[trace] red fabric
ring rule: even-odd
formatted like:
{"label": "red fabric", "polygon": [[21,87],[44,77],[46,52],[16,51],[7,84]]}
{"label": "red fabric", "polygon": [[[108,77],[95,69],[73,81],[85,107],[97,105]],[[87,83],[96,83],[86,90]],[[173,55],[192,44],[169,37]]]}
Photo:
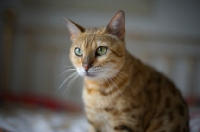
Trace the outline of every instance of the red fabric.
{"label": "red fabric", "polygon": [[1,94],[0,98],[3,103],[5,102],[6,103],[22,103],[30,105],[42,106],[48,108],[55,110],[62,109],[68,110],[70,112],[76,112],[80,110],[80,108],[76,105],[66,101],[59,100],[59,99],[47,96],[36,95],[27,93],[20,94],[8,93],[3,92],[5,93]]}

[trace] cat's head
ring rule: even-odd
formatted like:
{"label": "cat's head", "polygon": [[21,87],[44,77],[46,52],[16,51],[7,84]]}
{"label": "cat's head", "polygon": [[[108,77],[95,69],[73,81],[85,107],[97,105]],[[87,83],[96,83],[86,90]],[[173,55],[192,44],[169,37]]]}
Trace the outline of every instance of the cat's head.
{"label": "cat's head", "polygon": [[124,64],[125,56],[126,55],[125,50],[125,41],[124,43],[125,35],[125,16],[123,11],[118,11],[115,15],[111,20],[108,25],[104,27],[87,29],[84,28],[74,22],[70,20],[65,18],[66,22],[67,20],[67,25],[70,32],[71,36],[72,45],[70,49],[70,60],[77,70],[77,72],[82,76],[90,78],[88,79],[110,78],[116,75],[120,70]]}

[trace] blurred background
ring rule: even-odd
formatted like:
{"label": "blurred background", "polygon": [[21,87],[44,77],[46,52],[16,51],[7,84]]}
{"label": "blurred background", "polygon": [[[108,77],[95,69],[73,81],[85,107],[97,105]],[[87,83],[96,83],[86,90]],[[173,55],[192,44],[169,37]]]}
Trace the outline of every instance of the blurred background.
{"label": "blurred background", "polygon": [[117,11],[123,9],[126,15],[126,35],[127,49],[134,55],[141,59],[146,63],[153,66],[165,74],[174,81],[185,97],[190,96],[199,96],[200,94],[200,6],[200,1],[146,0],[130,0],[100,1],[86,0],[82,1],[66,0],[40,0],[36,1],[28,0],[2,0],[0,6],[0,13],[1,17],[0,22],[0,73],[0,83],[1,95],[5,92],[20,93],[28,93],[58,98],[82,105],[81,97],[82,87],[82,78],[76,80],[68,94],[62,96],[68,83],[67,81],[58,91],[56,91],[69,74],[59,75],[70,67],[64,66],[71,66],[69,59],[69,48],[71,44],[67,27],[63,17],[66,17],[76,22],[84,27],[90,27],[106,25]]}
{"label": "blurred background", "polygon": [[[172,79],[185,97],[190,105],[194,104],[200,96],[200,6],[200,2],[197,0],[188,1],[184,0],[118,0],[113,1],[101,0],[97,1],[91,0],[83,0],[79,1],[71,0],[0,0],[0,97],[0,105],[5,101],[13,103],[19,102],[23,102],[46,106],[53,108],[63,107],[69,110],[74,111],[77,105],[81,109],[83,105],[82,102],[82,79],[78,78],[72,86],[70,91],[65,94],[65,90],[70,81],[68,81],[58,90],[57,90],[70,73],[59,75],[71,67],[65,67],[72,65],[69,59],[69,49],[71,45],[69,33],[63,17],[66,17],[85,27],[96,27],[106,25],[117,11],[122,10],[126,13],[126,39],[128,51],[146,63],[154,67]],[[2,126],[2,122],[0,122],[0,127]],[[3,112],[0,109],[0,114]]]}

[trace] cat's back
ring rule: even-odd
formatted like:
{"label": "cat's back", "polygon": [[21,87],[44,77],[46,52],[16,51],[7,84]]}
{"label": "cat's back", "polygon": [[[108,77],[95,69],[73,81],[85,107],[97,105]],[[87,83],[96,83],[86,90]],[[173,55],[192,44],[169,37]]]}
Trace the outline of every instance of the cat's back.
{"label": "cat's back", "polygon": [[145,75],[143,72],[143,81],[144,81],[142,90],[145,97],[144,108],[144,117],[143,124],[146,131],[147,132],[151,132],[161,130],[165,130],[165,129],[172,132],[178,132],[180,131],[187,132],[189,131],[188,122],[188,110],[187,105],[182,96],[180,92],[177,88],[172,81],[163,74],[157,71],[153,68],[144,64],[141,63],[142,67],[145,68]]}

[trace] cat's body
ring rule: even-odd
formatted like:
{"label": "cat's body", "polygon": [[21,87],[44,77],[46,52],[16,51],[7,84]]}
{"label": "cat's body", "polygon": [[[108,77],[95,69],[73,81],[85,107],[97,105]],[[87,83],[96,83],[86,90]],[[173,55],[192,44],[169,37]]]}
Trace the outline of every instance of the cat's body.
{"label": "cat's body", "polygon": [[73,22],[66,19],[67,20],[73,44],[70,51],[70,59],[80,75],[84,76],[84,86],[83,97],[85,105],[85,109],[88,120],[90,124],[90,128],[89,132],[189,132],[188,121],[188,113],[187,106],[180,93],[172,82],[167,78],[152,68],[146,65],[128,53],[125,47],[124,37],[125,33],[124,24],[124,15],[123,11],[119,11],[106,27],[89,29],[86,30]]}

